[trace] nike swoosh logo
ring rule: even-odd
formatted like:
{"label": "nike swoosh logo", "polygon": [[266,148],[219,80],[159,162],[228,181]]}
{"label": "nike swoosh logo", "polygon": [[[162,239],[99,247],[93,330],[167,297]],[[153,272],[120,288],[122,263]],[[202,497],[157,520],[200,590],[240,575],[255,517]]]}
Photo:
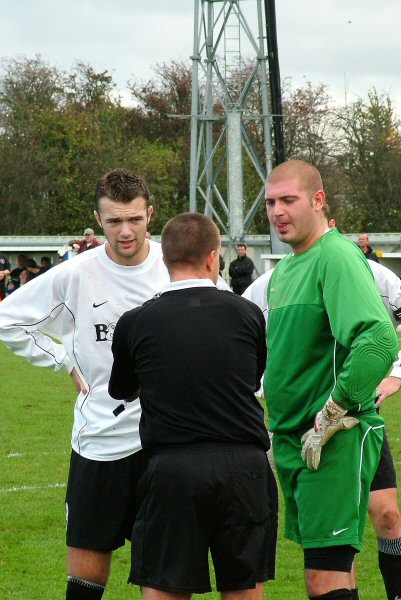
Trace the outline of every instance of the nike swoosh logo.
{"label": "nike swoosh logo", "polygon": [[332,534],[334,535],[332,536],[336,536],[341,533],[348,530],[350,528],[342,528],[344,529],[337,530],[333,530]]}
{"label": "nike swoosh logo", "polygon": [[93,308],[97,308],[103,305],[109,301],[105,301],[103,302],[98,304],[94,303],[93,304]]}

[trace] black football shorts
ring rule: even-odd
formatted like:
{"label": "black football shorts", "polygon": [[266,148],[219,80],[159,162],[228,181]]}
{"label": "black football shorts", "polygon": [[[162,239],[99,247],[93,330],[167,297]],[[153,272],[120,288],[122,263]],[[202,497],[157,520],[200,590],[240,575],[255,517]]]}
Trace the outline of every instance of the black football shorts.
{"label": "black football shorts", "polygon": [[125,539],[131,539],[132,529],[136,514],[136,494],[138,482],[144,471],[146,464],[146,454],[142,451],[137,452],[125,458],[113,461],[96,461],[85,458],[72,451],[66,497],[67,524],[66,533],[67,546],[89,549],[106,552],[112,551],[125,544]]}
{"label": "black football shorts", "polygon": [[253,589],[258,583],[274,578],[277,529],[277,485],[265,452],[256,446],[216,444],[158,450],[150,459],[148,468],[140,483],[138,491],[138,512],[133,531],[131,582],[138,585],[175,593],[205,593],[211,591],[208,556],[209,549],[213,560],[217,590],[222,591]]}

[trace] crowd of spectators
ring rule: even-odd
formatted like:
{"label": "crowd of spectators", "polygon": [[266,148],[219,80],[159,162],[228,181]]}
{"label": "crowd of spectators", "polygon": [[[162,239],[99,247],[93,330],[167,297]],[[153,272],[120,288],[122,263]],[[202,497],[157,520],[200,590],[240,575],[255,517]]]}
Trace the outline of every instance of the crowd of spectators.
{"label": "crowd of spectators", "polygon": [[[17,260],[17,265],[12,269],[9,259],[6,256],[0,253],[0,301],[23,285],[49,270],[53,265],[49,256],[41,256],[40,265],[37,264],[36,260],[23,254],[18,255]],[[96,247],[104,243],[94,237],[94,230],[90,228],[86,228],[84,232],[84,240],[71,240],[65,248],[67,249],[61,256],[60,251],[55,264],[63,262],[68,257],[68,246],[79,254]]]}
{"label": "crowd of spectators", "polygon": [[26,257],[23,253],[17,256],[17,265],[12,269],[9,259],[1,254],[0,257],[0,301],[12,293],[22,285],[27,283],[36,277],[50,269],[52,266],[51,259],[47,256],[41,257],[40,267],[33,258]]}

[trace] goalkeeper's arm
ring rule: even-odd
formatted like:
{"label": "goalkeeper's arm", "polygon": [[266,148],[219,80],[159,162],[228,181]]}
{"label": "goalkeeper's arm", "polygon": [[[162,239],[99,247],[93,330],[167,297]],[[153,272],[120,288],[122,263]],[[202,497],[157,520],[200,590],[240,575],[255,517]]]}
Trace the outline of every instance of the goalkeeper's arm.
{"label": "goalkeeper's arm", "polygon": [[330,397],[322,409],[316,414],[314,427],[309,430],[302,436],[301,441],[303,445],[302,450],[302,459],[306,462],[308,469],[318,469],[319,467],[322,448],[338,430],[350,429],[360,422],[357,418],[350,416],[346,416],[347,411]]}

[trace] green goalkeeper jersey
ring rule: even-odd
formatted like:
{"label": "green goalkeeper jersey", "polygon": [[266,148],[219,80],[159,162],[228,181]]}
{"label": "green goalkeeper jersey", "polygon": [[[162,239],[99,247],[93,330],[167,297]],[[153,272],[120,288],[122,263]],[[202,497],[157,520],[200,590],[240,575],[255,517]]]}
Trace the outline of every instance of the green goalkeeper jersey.
{"label": "green goalkeeper jersey", "polygon": [[269,307],[267,333],[268,356],[264,385],[269,414],[269,427],[272,432],[283,433],[305,430],[311,426],[315,416],[330,396],[351,412],[373,411],[376,387],[386,375],[398,352],[398,339],[379,294],[367,261],[357,246],[332,229],[321,237],[310,249],[298,255],[290,254],[279,262],[271,278],[268,290],[268,303]]}

